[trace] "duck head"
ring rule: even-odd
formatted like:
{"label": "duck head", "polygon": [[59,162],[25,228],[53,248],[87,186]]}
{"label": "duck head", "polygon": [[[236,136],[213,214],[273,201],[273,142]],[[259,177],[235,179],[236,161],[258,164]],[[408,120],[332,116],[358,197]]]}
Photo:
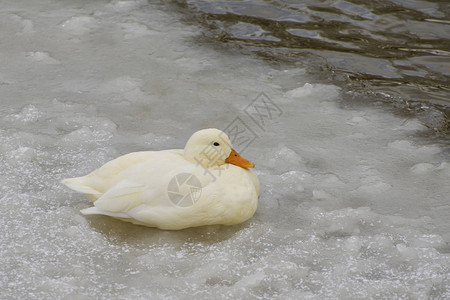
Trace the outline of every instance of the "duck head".
{"label": "duck head", "polygon": [[230,139],[225,133],[217,129],[211,128],[198,131],[193,134],[188,141],[184,149],[184,155],[186,159],[194,163],[198,163],[207,168],[218,166],[228,163],[244,168],[253,168],[254,164],[240,156],[232,147]]}

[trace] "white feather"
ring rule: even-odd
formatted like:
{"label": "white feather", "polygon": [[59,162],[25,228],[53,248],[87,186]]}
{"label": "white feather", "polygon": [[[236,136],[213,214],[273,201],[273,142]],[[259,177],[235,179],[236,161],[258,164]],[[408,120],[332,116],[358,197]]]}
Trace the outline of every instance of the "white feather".
{"label": "white feather", "polygon": [[139,196],[145,186],[145,185],[135,183],[135,182],[127,180],[123,180],[106,191],[94,204],[98,208],[103,211],[113,212],[117,212],[126,211],[142,203],[141,199]]}
{"label": "white feather", "polygon": [[75,178],[71,178],[62,180],[61,182],[71,189],[81,193],[88,194],[96,195],[100,195],[102,193],[101,192],[90,187],[84,184],[84,177],[77,177]]}
{"label": "white feather", "polygon": [[129,218],[129,216],[125,213],[122,212],[118,213],[101,211],[96,207],[92,207],[81,210],[80,212],[85,215],[105,215],[118,218]]}
{"label": "white feather", "polygon": [[[259,182],[255,174],[251,171],[225,162],[226,157],[231,155],[231,143],[225,133],[216,129],[206,129],[193,134],[187,143],[184,150],[171,150],[138,152],[127,154],[109,162],[100,168],[83,177],[68,179],[61,181],[70,188],[86,194],[94,203],[94,207],[82,210],[82,214],[97,214],[110,216],[137,224],[166,229],[180,229],[197,226],[219,224],[231,225],[243,222],[251,217],[256,210],[259,193]],[[211,156],[212,150],[218,150],[217,161],[204,161]],[[191,194],[182,194],[195,192],[195,197]],[[192,177],[196,180],[186,179]]]}

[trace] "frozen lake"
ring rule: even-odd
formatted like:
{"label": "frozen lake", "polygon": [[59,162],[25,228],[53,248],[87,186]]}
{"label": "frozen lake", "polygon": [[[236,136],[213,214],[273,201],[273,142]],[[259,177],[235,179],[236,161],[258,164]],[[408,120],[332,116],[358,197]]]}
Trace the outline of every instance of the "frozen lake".
{"label": "frozen lake", "polygon": [[[438,137],[415,115],[397,114],[382,102],[365,100],[366,94],[347,90],[324,80],[313,79],[301,64],[274,64],[253,56],[227,50],[214,43],[201,42],[201,28],[181,21],[181,15],[161,1],[110,1],[4,0],[0,5],[0,228],[0,299],[412,299],[450,299],[450,154],[446,139]],[[58,182],[63,178],[84,175],[113,158],[132,151],[182,148],[192,133],[205,127],[229,128],[246,128],[247,139],[235,141],[236,150],[254,163],[262,185],[258,209],[251,221],[232,227],[214,226],[175,231],[165,231],[134,225],[103,216],[82,216],[79,211],[92,205],[85,196],[71,192]]]}

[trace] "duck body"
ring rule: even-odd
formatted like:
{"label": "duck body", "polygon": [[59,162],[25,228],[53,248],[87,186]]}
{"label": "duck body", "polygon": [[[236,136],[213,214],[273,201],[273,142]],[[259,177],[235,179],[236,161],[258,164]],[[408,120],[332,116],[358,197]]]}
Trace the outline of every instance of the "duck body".
{"label": "duck body", "polygon": [[[251,170],[231,163],[223,162],[223,157],[228,156],[227,160],[231,157],[234,150],[229,150],[221,135],[220,147],[212,147],[211,149],[221,148],[219,152],[223,152],[222,158],[214,162],[205,162],[199,151],[193,151],[199,155],[193,157],[186,154],[190,149],[136,152],[124,155],[106,163],[105,165],[85,176],[81,177],[66,179],[62,181],[65,185],[74,190],[85,194],[94,202],[94,206],[80,211],[84,214],[97,214],[106,215],[137,224],[169,230],[174,230],[205,225],[221,224],[226,225],[234,225],[245,221],[252,217],[256,210],[259,193],[259,180]],[[217,143],[218,129],[205,129],[210,135],[207,146]]]}

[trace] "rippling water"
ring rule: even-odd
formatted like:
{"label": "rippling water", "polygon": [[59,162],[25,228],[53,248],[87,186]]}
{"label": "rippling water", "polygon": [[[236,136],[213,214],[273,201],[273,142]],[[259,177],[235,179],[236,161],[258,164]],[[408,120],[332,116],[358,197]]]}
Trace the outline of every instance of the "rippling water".
{"label": "rippling water", "polygon": [[364,1],[356,0],[346,1],[338,0],[316,1],[312,0],[264,1],[253,0],[243,1],[180,0],[175,2],[197,20],[206,25],[206,36],[278,62],[286,61],[308,66],[312,74],[328,77],[349,90],[368,92],[378,99],[386,100],[406,109],[417,112],[428,111],[426,123],[443,131],[447,130],[450,100],[450,3],[445,1],[416,1],[396,0]]}

